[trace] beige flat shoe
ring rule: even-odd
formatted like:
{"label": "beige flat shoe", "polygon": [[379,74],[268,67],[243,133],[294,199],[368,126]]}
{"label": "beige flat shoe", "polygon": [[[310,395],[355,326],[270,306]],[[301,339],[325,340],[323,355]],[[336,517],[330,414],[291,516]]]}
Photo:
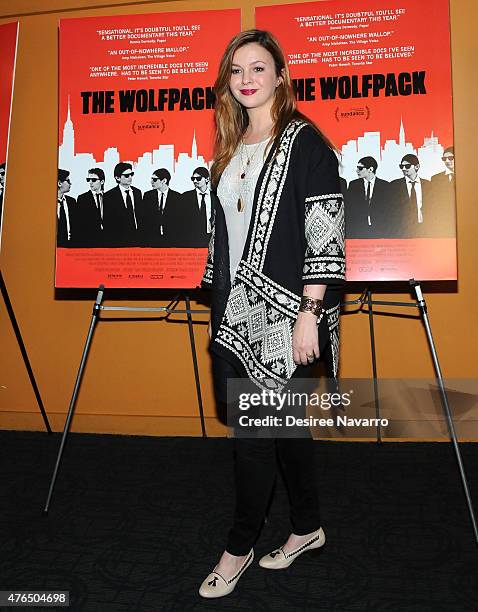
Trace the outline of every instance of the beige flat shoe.
{"label": "beige flat shoe", "polygon": [[230,594],[234,589],[239,579],[243,573],[249,566],[252,562],[254,558],[254,553],[252,548],[243,564],[235,575],[231,579],[227,580],[214,570],[207,577],[200,586],[199,591],[200,596],[207,598],[218,598]]}
{"label": "beige flat shoe", "polygon": [[307,542],[296,549],[287,553],[281,548],[277,549],[261,558],[259,562],[260,566],[267,569],[283,569],[288,567],[304,552],[322,547],[326,542],[325,534],[322,528],[318,528],[320,529],[313,533]]}

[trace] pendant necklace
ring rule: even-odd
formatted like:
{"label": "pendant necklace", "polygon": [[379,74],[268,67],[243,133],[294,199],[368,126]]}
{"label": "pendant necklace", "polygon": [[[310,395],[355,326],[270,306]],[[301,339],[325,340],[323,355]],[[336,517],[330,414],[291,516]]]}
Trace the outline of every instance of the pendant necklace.
{"label": "pendant necklace", "polygon": [[[248,171],[250,165],[255,155],[263,143],[263,141],[258,143],[251,156],[248,155],[246,145],[242,139],[241,143],[240,156],[241,171],[240,176],[240,180],[244,180]],[[237,203],[237,208],[238,212],[243,212],[245,209],[245,204],[242,199],[240,194]],[[246,162],[244,165],[243,152],[246,157]]]}
{"label": "pendant necklace", "polygon": [[239,195],[237,203],[237,209],[239,213],[244,212],[245,208],[245,206],[240,195]]}

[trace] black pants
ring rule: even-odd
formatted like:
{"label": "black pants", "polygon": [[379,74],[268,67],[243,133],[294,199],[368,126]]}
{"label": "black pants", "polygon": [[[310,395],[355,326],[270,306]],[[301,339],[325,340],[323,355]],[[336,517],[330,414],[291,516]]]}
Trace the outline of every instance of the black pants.
{"label": "black pants", "polygon": [[255,543],[262,526],[275,479],[278,459],[281,465],[285,479],[290,501],[290,516],[294,534],[304,535],[316,530],[320,527],[317,480],[315,473],[314,442],[312,438],[250,439],[235,438],[235,463],[234,470],[236,494],[236,505],[233,525],[229,533],[226,549],[229,553],[239,556],[246,555]]}
{"label": "black pants", "polygon": [[[314,444],[312,437],[304,438],[234,438],[234,473],[236,496],[236,504],[233,525],[229,533],[226,549],[230,554],[240,556],[248,554],[255,542],[262,527],[277,472],[279,461],[284,476],[290,503],[290,516],[293,532],[298,535],[305,535],[318,529],[321,525],[319,513],[318,490],[315,467]],[[300,366],[296,371],[295,376],[305,378],[311,375],[312,368],[308,366]]]}

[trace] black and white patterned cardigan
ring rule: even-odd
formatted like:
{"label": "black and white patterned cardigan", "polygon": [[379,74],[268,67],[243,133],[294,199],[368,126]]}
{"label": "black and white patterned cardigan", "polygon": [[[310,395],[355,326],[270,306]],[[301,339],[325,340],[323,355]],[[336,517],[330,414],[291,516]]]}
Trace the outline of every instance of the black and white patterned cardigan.
{"label": "black and white patterned cardigan", "polygon": [[321,353],[330,343],[333,376],[337,375],[339,350],[339,314],[341,289],[345,280],[344,217],[343,199],[340,191],[337,157],[311,125],[301,120],[292,120],[284,130],[275,149],[271,148],[256,185],[252,215],[245,247],[234,281],[230,285],[228,239],[223,207],[218,207],[202,286],[212,287],[212,334],[211,350],[216,391],[225,385],[221,372],[231,375],[231,367],[239,376],[250,378],[260,388],[281,391],[296,369],[293,359],[292,334],[305,284],[327,284],[323,315],[319,321],[319,338]]}

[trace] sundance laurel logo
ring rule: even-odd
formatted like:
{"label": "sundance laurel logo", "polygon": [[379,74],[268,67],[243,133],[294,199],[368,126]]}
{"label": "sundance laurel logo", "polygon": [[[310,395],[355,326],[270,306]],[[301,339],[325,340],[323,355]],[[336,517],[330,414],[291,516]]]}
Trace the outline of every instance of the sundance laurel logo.
{"label": "sundance laurel logo", "polygon": [[149,130],[160,130],[160,133],[164,133],[165,129],[165,122],[161,119],[162,120],[140,122],[136,120],[133,121],[132,126],[132,130],[135,135],[144,131]]}
{"label": "sundance laurel logo", "polygon": [[335,117],[337,122],[349,119],[353,119],[359,117],[364,119],[369,120],[371,113],[370,109],[367,105],[363,107],[355,107],[347,109],[340,109],[338,106],[335,111]]}

